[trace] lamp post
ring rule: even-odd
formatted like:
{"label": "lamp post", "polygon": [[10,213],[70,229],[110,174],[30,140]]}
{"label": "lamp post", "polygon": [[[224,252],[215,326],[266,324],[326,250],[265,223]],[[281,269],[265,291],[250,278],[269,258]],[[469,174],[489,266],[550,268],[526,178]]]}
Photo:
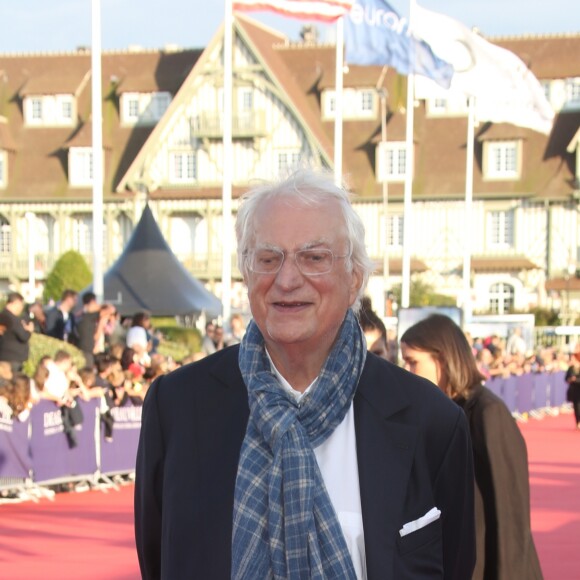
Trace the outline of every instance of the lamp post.
{"label": "lamp post", "polygon": [[35,277],[35,253],[36,249],[35,244],[35,232],[34,228],[35,222],[35,214],[31,212],[26,212],[25,217],[27,221],[28,231],[28,284],[29,288],[28,295],[28,302],[32,303],[36,300],[35,291],[36,282]]}
{"label": "lamp post", "polygon": [[573,315],[571,305],[571,295],[570,282],[571,278],[575,275],[576,271],[576,264],[572,262],[569,262],[567,269],[566,283],[567,305],[567,313],[568,323],[573,326],[575,317]]}

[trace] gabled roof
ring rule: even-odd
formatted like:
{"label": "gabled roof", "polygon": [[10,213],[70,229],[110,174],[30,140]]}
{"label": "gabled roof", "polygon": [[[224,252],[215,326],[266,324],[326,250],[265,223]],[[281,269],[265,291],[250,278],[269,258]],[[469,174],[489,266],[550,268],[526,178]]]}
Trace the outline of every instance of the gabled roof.
{"label": "gabled roof", "polygon": [[[7,119],[8,130],[17,153],[11,160],[10,177],[6,188],[0,192],[0,199],[4,201],[43,200],[91,200],[92,188],[70,188],[68,181],[68,150],[70,146],[90,146],[91,85],[90,78],[91,56],[87,50],[73,53],[20,54],[0,55],[0,114]],[[105,152],[105,171],[104,196],[110,198],[120,177],[142,147],[154,127],[148,126],[127,127],[120,124],[119,98],[125,87],[145,92],[162,91],[176,92],[201,54],[202,50],[186,50],[177,52],[150,51],[134,52],[104,52],[102,56],[103,121]],[[78,118],[72,127],[28,127],[24,124],[23,99],[32,94],[77,94],[76,109]],[[6,139],[4,131],[0,139]]]}
{"label": "gabled roof", "polygon": [[113,302],[121,315],[131,315],[141,311],[147,311],[156,316],[172,316],[206,312],[211,319],[221,315],[222,307],[220,300],[210,292],[186,270],[173,253],[163,236],[147,204],[124,251],[114,264],[104,275],[104,301]]}

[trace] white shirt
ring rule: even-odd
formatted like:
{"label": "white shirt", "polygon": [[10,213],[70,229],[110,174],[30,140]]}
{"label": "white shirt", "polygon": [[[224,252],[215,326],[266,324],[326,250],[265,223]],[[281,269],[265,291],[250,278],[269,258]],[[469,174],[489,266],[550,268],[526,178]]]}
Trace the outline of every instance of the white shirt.
{"label": "white shirt", "polygon": [[[366,562],[362,513],[361,507],[353,406],[352,403],[345,417],[326,441],[314,449],[315,454],[326,488],[342,529],[358,580],[366,580]],[[283,388],[295,398],[297,402],[316,386],[317,379],[302,393],[293,389],[286,379],[280,374],[270,358],[272,369]]]}

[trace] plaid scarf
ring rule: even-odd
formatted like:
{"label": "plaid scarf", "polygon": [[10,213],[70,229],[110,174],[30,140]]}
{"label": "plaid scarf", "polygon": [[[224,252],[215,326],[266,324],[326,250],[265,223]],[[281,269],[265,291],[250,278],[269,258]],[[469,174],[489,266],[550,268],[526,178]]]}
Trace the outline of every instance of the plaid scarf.
{"label": "plaid scarf", "polygon": [[332,350],[311,392],[298,403],[290,394],[286,393],[272,372],[262,335],[254,321],[250,324],[240,347],[239,364],[249,395],[250,416],[239,462],[235,491],[232,550],[232,578],[236,580],[285,580],[328,579],[357,580],[344,536],[321,475],[313,449],[325,441],[342,421],[351,405],[366,356],[366,346],[364,337],[353,312],[349,309]]}

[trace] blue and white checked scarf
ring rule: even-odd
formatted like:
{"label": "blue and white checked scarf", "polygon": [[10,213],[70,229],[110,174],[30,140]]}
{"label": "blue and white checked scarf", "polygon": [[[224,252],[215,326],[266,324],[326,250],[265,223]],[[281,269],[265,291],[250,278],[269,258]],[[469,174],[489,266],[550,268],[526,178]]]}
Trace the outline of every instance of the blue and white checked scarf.
{"label": "blue and white checked scarf", "polygon": [[250,324],[240,347],[239,364],[249,395],[250,416],[239,462],[235,492],[232,549],[232,578],[236,580],[321,580],[328,579],[357,580],[344,536],[321,475],[313,449],[325,441],[344,418],[352,402],[364,364],[367,349],[364,336],[353,312],[349,309],[332,350],[311,392],[298,404],[290,394],[286,393],[271,370],[262,335],[254,321]]}

